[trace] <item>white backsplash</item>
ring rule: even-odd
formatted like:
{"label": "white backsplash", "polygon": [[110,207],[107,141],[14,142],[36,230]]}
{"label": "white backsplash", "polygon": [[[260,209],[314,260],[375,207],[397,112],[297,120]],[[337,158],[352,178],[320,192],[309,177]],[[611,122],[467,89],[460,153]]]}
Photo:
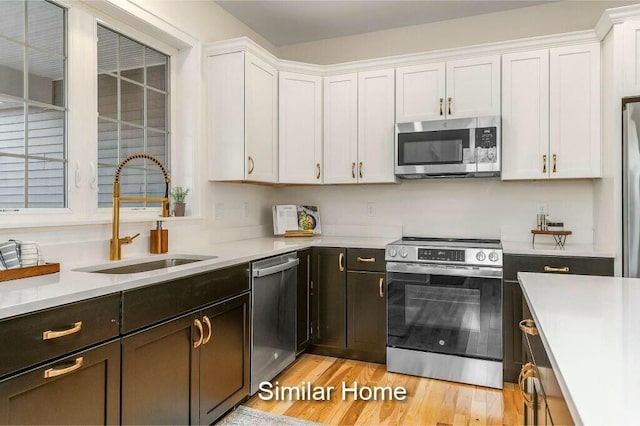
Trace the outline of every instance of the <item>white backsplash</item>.
{"label": "white backsplash", "polygon": [[531,231],[536,226],[536,209],[538,204],[548,204],[551,219],[565,222],[565,229],[574,231],[567,241],[576,244],[589,244],[593,242],[593,184],[591,180],[541,181],[511,182],[493,178],[471,179],[435,179],[404,181],[398,184],[372,185],[337,185],[313,187],[287,187],[277,191],[278,204],[311,204],[320,206],[323,231],[336,235],[373,236],[387,236],[400,229],[402,235],[420,236],[501,238],[505,241],[531,241]]}

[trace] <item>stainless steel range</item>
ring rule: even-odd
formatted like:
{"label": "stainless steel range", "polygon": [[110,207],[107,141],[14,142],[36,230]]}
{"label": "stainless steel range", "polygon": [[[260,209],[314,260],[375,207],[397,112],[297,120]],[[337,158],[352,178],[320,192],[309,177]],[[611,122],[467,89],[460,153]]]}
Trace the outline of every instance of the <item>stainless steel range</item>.
{"label": "stainless steel range", "polygon": [[500,240],[418,238],[407,237],[386,246],[387,290],[387,371],[497,388],[503,388],[502,346],[502,252]]}

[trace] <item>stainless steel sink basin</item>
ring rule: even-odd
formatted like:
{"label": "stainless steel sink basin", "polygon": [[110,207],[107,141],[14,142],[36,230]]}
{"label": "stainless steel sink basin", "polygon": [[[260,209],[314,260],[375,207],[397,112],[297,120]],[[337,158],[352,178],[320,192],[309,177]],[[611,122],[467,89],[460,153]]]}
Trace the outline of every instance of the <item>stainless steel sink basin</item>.
{"label": "stainless steel sink basin", "polygon": [[218,256],[177,255],[172,255],[161,258],[154,258],[135,261],[128,261],[116,262],[118,265],[110,264],[106,264],[75,269],[77,271],[108,274],[131,274],[150,271],[177,266],[188,264],[205,260],[214,259]]}

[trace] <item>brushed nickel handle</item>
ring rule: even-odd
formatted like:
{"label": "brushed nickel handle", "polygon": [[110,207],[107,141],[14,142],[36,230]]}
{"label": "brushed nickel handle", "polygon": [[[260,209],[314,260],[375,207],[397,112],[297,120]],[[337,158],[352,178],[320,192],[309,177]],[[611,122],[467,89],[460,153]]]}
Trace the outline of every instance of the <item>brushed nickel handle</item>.
{"label": "brushed nickel handle", "polygon": [[74,323],[74,324],[71,328],[64,330],[56,331],[50,330],[43,332],[42,337],[43,340],[49,340],[58,338],[77,333],[81,331],[82,327],[82,321],[79,321]]}
{"label": "brushed nickel handle", "polygon": [[552,159],[553,157],[553,167],[552,172],[555,173],[557,172],[557,154],[553,154]]}
{"label": "brushed nickel handle", "polygon": [[356,163],[354,162],[352,162],[352,168],[351,170],[352,174],[352,178],[355,179],[356,177],[355,171]]}
{"label": "brushed nickel handle", "polygon": [[365,258],[363,258],[359,256],[355,259],[359,262],[368,263],[373,263],[376,261],[375,257]]}
{"label": "brushed nickel handle", "polygon": [[384,278],[380,278],[379,283],[379,296],[380,298],[384,297],[384,293],[383,288]]}
{"label": "brushed nickel handle", "polygon": [[544,266],[544,270],[545,272],[562,273],[568,273],[570,272],[570,268],[568,267],[562,267],[558,268],[549,266]]}
{"label": "brushed nickel handle", "polygon": [[448,115],[451,115],[452,113],[452,97],[449,97],[448,100]]}
{"label": "brushed nickel handle", "polygon": [[534,321],[531,319],[525,319],[519,322],[519,326],[520,330],[526,334],[534,336],[538,335],[538,331]]}
{"label": "brushed nickel handle", "polygon": [[359,177],[362,178],[363,178],[363,162],[361,162],[363,161],[359,162]]}
{"label": "brushed nickel handle", "polygon": [[253,173],[255,167],[255,163],[252,157],[250,156],[248,156],[248,160],[250,164],[250,165],[249,169],[248,174],[252,174],[252,171]]}
{"label": "brushed nickel handle", "polygon": [[533,407],[534,400],[533,396],[528,393],[524,388],[526,381],[530,378],[535,378],[535,372],[534,367],[532,363],[526,363],[522,368],[519,374],[518,383],[520,392],[524,402],[529,408]]}
{"label": "brushed nickel handle", "polygon": [[320,179],[321,171],[320,163],[316,163],[317,172],[316,175],[316,179]]}
{"label": "brushed nickel handle", "polygon": [[210,340],[212,336],[212,325],[210,320],[207,316],[203,316],[203,323],[208,327],[208,331],[207,336],[208,337],[204,338],[202,343],[203,345],[208,343]]}
{"label": "brushed nickel handle", "polygon": [[545,154],[543,154],[543,173],[547,173],[547,155]]}
{"label": "brushed nickel handle", "polygon": [[341,252],[339,255],[338,264],[340,273],[344,271],[344,253]]}
{"label": "brushed nickel handle", "polygon": [[72,366],[61,368],[51,368],[44,371],[44,378],[46,379],[55,377],[67,374],[77,370],[82,367],[83,363],[83,357],[77,357]]}
{"label": "brushed nickel handle", "polygon": [[199,339],[194,342],[193,343],[193,347],[194,349],[199,347],[203,343],[204,335],[203,327],[201,322],[199,319],[195,319],[194,322],[195,327],[198,329],[199,333]]}

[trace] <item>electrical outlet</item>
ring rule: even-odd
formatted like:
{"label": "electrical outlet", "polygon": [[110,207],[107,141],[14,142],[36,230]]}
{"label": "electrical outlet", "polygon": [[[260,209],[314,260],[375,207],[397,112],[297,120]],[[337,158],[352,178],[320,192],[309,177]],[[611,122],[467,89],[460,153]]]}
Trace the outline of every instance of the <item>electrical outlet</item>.
{"label": "electrical outlet", "polygon": [[215,214],[215,220],[220,220],[224,218],[224,203],[215,203],[215,211],[214,216]]}
{"label": "electrical outlet", "polygon": [[537,206],[536,210],[537,214],[541,214],[548,215],[549,213],[549,207],[547,203],[538,203]]}
{"label": "electrical outlet", "polygon": [[249,215],[249,202],[244,202],[242,208],[242,216],[243,218],[247,218]]}
{"label": "electrical outlet", "polygon": [[366,210],[367,216],[372,217],[374,217],[376,212],[375,203],[371,202],[369,202],[368,201]]}

